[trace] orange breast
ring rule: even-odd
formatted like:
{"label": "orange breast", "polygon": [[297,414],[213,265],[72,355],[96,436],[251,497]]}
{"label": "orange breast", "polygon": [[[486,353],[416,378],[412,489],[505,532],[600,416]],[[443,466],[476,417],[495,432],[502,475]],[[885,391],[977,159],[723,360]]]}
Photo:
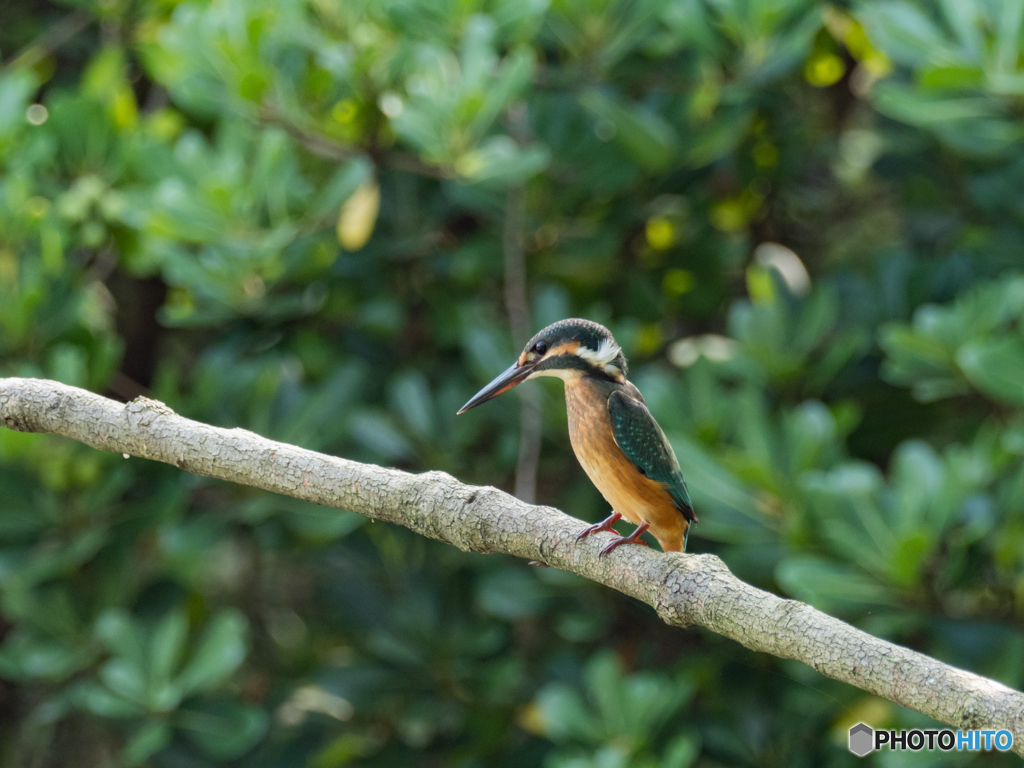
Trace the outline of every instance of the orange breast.
{"label": "orange breast", "polygon": [[570,438],[575,453],[588,476],[614,510],[636,525],[645,520],[649,523],[651,532],[666,551],[681,551],[687,523],[664,488],[642,474],[625,456],[615,442],[607,409],[608,392],[593,380],[583,377],[565,381],[566,398]]}

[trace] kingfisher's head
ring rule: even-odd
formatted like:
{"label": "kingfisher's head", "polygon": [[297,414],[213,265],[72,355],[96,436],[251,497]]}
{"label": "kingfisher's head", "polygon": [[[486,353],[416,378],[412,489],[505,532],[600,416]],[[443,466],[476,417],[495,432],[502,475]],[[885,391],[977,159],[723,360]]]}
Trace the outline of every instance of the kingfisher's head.
{"label": "kingfisher's head", "polygon": [[525,380],[541,376],[555,376],[566,380],[583,376],[591,376],[624,383],[627,372],[627,361],[608,329],[603,326],[588,320],[574,318],[560,321],[548,326],[536,334],[527,344],[515,363],[474,396],[459,410],[460,414],[505,392]]}

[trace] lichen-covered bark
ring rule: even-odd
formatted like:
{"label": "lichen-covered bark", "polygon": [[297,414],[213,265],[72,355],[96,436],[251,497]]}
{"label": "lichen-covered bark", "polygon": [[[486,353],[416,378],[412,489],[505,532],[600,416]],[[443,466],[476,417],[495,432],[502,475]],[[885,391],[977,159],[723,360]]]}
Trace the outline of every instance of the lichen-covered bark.
{"label": "lichen-covered bark", "polygon": [[584,524],[553,508],[528,505],[494,488],[466,486],[441,471],[417,475],[337,458],[266,439],[245,430],[217,428],[183,418],[159,402],[141,398],[125,405],[70,386],[41,379],[0,379],[0,418],[8,428],[29,432],[47,432],[75,439],[95,448],[165,462],[200,475],[231,481],[392,522],[468,551],[499,552],[539,561],[576,573],[652,605],[666,623],[681,627],[699,625],[731,638],[751,649],[801,661],[824,674],[918,711],[957,728],[1007,729],[1014,735],[1014,751],[1024,756],[1024,695],[998,683],[874,637],[799,602],[783,599],[737,580],[719,558],[711,555],[662,554],[642,547],[624,547],[601,559],[597,556],[611,534],[596,535],[576,543],[575,536]]}

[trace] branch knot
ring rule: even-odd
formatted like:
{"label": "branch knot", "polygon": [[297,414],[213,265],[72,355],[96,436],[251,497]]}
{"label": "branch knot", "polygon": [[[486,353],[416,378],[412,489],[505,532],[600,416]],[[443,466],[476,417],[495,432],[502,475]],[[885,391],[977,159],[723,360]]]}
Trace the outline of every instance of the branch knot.
{"label": "branch knot", "polygon": [[124,407],[130,423],[136,426],[149,427],[157,417],[172,416],[176,415],[172,409],[162,402],[144,396],[140,396],[127,403]]}

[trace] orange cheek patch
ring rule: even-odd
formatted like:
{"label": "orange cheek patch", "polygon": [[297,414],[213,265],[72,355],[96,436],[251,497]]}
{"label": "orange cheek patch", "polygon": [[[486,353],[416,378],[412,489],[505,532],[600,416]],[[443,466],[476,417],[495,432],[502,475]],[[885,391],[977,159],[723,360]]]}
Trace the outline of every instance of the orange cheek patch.
{"label": "orange cheek patch", "polygon": [[[569,341],[552,348],[548,350],[544,356],[540,357],[534,357],[533,361],[540,359],[555,357],[560,354],[575,354],[580,346],[579,342],[573,341]],[[518,362],[520,366],[526,365],[531,359],[528,350],[519,356]]]}
{"label": "orange cheek patch", "polygon": [[548,356],[552,357],[563,354],[575,354],[580,347],[580,343],[576,341],[570,341],[559,345],[550,350],[547,355]]}

